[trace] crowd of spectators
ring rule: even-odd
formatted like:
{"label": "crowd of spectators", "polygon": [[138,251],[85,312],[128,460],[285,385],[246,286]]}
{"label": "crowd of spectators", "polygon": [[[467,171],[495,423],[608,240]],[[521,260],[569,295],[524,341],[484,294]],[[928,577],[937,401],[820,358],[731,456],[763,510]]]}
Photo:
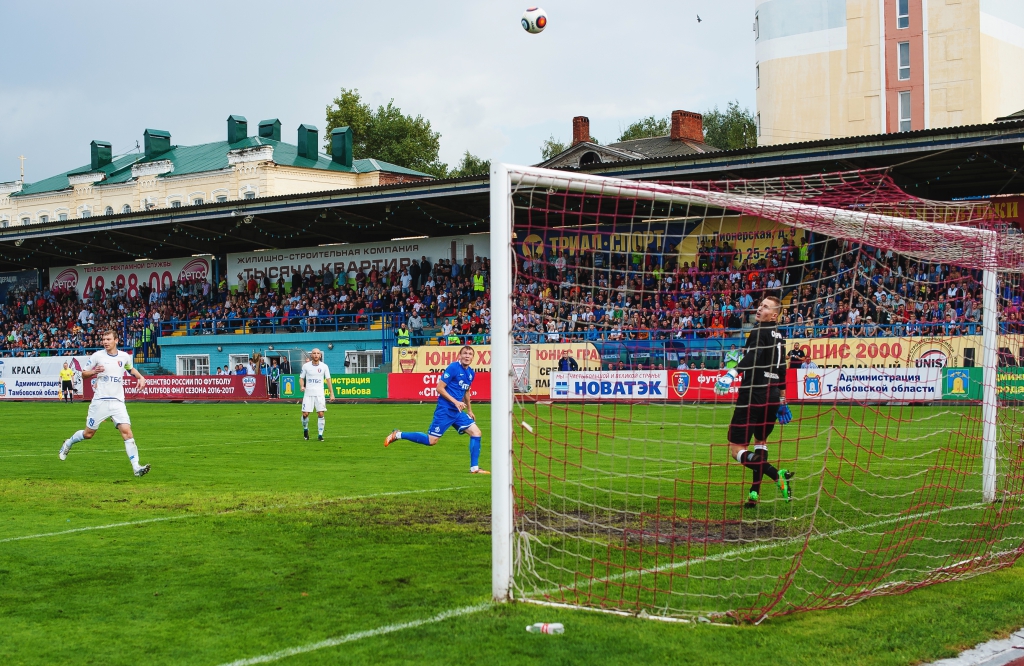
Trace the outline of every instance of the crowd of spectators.
{"label": "crowd of spectators", "polygon": [[[540,256],[520,256],[514,288],[513,329],[518,342],[621,342],[666,341],[685,345],[688,340],[722,338],[722,346],[743,335],[761,298],[769,292],[784,297],[780,325],[787,338],[915,336],[975,334],[981,333],[981,274],[954,267],[923,263],[856,243],[832,240],[810,243],[804,238],[761,253],[739,251],[726,242],[702,241],[690,261],[679,257],[673,248],[622,253],[541,251]],[[382,313],[396,313],[411,331],[410,344],[421,344],[432,338],[443,344],[489,342],[490,261],[486,258],[430,261],[426,257],[406,267],[335,275],[328,269],[276,279],[238,276],[238,289],[202,281],[171,283],[156,291],[143,284],[136,295],[116,286],[82,295],[57,289],[10,292],[0,312],[1,354],[29,354],[38,348],[78,353],[99,347],[99,331],[110,326],[121,332],[125,347],[146,350],[165,334],[186,329],[189,334],[234,332],[299,332],[369,328]],[[1024,332],[1020,286],[1005,281],[999,284],[1000,332]]]}
{"label": "crowd of spectators", "polygon": [[434,332],[445,342],[459,338],[484,342],[489,321],[489,260],[479,257],[459,263],[446,259],[431,263],[425,257],[400,271],[383,272],[377,269],[339,277],[326,269],[276,280],[239,279],[238,289],[229,289],[225,279],[213,284],[203,280],[172,282],[155,291],[144,283],[136,294],[114,284],[105,290],[97,289],[81,297],[74,291],[38,289],[10,291],[0,310],[0,355],[33,355],[42,350],[59,354],[76,354],[100,348],[100,331],[111,327],[119,332],[122,348],[153,352],[160,336],[179,331],[195,334],[235,332],[295,332],[369,328],[382,313],[396,313],[410,325],[417,344]]}

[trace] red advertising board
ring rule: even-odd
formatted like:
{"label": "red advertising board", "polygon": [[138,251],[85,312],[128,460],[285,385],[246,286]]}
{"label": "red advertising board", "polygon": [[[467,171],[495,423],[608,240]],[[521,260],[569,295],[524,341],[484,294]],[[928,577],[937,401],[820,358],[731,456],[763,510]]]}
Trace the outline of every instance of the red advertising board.
{"label": "red advertising board", "polygon": [[[147,400],[267,400],[268,396],[265,377],[259,376],[226,375],[222,376],[155,376],[147,377],[145,390],[139,391],[137,380],[132,376],[125,376],[124,381],[126,399],[130,401]],[[93,385],[91,381],[84,383],[84,398],[91,401],[93,394]]]}
{"label": "red advertising board", "polygon": [[[669,399],[708,402],[734,402],[737,396],[738,388],[743,381],[734,383],[729,392],[723,396],[718,396],[714,391],[714,386],[719,377],[725,374],[726,370],[671,370],[668,374]],[[797,399],[796,370],[789,370],[787,374],[787,399],[793,400]]]}
{"label": "red advertising board", "polygon": [[[430,373],[400,373],[388,375],[388,398],[394,400],[433,400],[438,397],[437,382],[441,375]],[[491,374],[479,372],[476,376],[471,388],[470,397],[472,401],[491,401]]]}

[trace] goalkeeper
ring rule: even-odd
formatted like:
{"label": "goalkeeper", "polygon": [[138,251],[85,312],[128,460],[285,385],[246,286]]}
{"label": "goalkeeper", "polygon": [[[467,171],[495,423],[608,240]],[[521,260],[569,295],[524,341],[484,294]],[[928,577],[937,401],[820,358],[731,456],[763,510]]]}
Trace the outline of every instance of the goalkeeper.
{"label": "goalkeeper", "polygon": [[[748,337],[741,360],[715,383],[715,393],[725,396],[742,371],[744,379],[739,388],[735,408],[728,432],[731,457],[752,470],[753,482],[745,504],[749,509],[757,506],[762,478],[766,476],[775,481],[785,499],[791,500],[790,479],[794,474],[784,469],[776,469],[768,460],[767,439],[773,430],[777,419],[782,426],[792,421],[792,414],[786,402],[785,393],[787,362],[784,337],[778,332],[776,323],[781,309],[781,300],[774,296],[766,296],[759,305],[755,317],[757,324]],[[754,441],[754,451],[747,450],[752,437]]]}

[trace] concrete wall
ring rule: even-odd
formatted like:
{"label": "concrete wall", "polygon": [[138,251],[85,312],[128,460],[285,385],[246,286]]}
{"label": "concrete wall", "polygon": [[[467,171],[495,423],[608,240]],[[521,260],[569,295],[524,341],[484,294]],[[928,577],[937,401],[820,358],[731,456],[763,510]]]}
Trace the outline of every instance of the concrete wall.
{"label": "concrete wall", "polygon": [[273,346],[275,350],[292,349],[308,350],[318,346],[324,353],[324,359],[334,374],[344,374],[345,350],[382,350],[382,331],[366,331],[312,333],[275,334],[167,336],[160,339],[161,355],[161,365],[172,372],[176,372],[176,356],[181,355],[209,355],[211,368],[221,367],[229,363],[229,356],[233,354],[250,354],[257,351],[265,355],[274,353],[268,347]]}

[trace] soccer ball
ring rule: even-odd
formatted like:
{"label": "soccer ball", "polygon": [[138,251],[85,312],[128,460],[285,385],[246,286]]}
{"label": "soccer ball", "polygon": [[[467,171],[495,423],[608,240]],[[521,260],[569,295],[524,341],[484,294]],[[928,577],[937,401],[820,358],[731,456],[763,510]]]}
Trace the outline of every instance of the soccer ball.
{"label": "soccer ball", "polygon": [[532,34],[537,34],[543,31],[547,24],[547,17],[546,13],[542,8],[536,7],[530,7],[524,13],[522,19],[522,25],[525,30]]}

